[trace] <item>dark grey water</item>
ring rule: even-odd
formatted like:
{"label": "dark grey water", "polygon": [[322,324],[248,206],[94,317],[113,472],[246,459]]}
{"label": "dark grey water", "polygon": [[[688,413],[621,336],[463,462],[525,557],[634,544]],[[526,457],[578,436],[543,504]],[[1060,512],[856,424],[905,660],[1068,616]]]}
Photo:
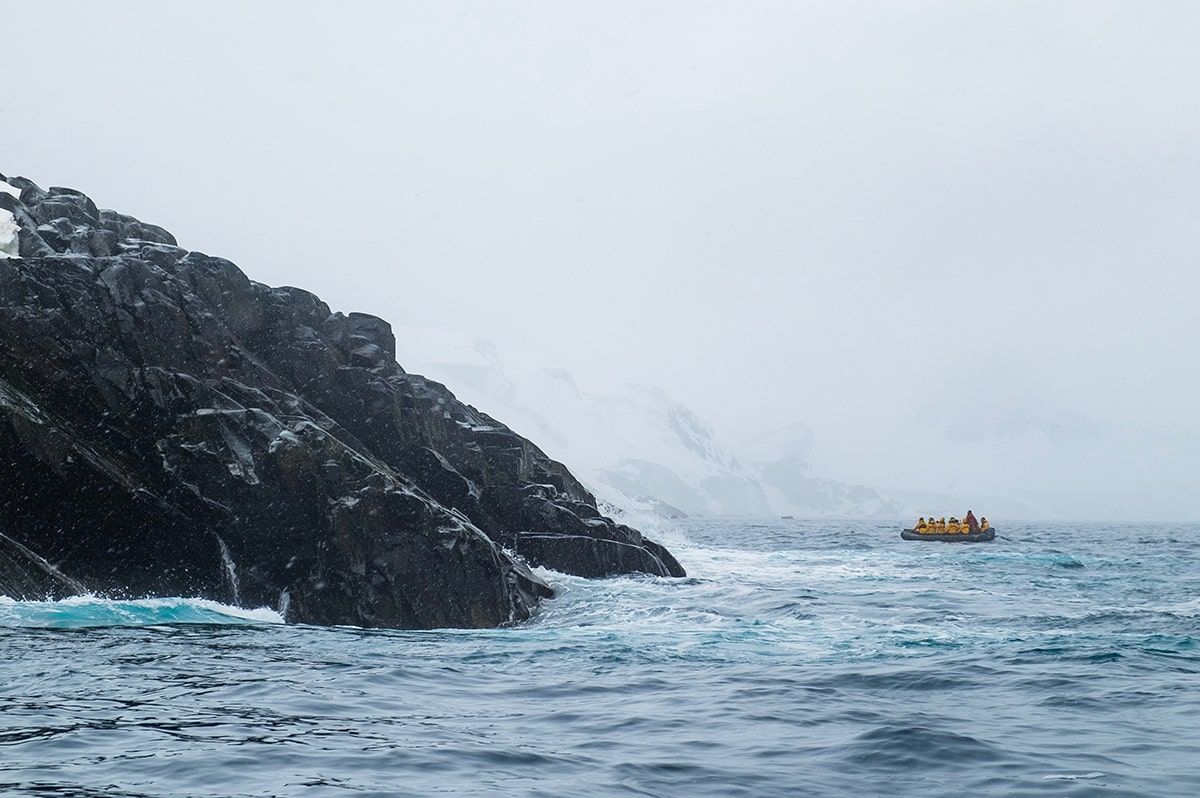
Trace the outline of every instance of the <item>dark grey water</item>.
{"label": "dark grey water", "polygon": [[534,621],[518,628],[478,632],[390,632],[282,626],[266,611],[246,613],[196,601],[16,603],[0,600],[0,794],[57,796],[666,795],[1195,795],[1200,793],[1200,529],[1183,526],[1007,526],[993,545],[902,543],[896,525],[846,522],[687,522],[667,539],[694,576],[676,581],[636,578],[592,582],[550,574],[564,593]]}

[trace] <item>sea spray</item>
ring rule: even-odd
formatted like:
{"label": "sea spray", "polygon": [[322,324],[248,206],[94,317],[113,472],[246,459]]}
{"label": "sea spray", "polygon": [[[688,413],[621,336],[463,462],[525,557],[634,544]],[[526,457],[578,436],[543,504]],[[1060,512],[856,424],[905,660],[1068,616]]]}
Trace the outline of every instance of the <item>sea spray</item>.
{"label": "sea spray", "polygon": [[288,611],[290,607],[291,596],[288,590],[284,589],[280,594],[277,611],[282,620],[286,623]]}
{"label": "sea spray", "polygon": [[241,605],[240,592],[240,585],[236,571],[236,567],[226,543],[220,535],[215,535],[218,542],[223,566],[228,584],[232,594],[234,605]]}

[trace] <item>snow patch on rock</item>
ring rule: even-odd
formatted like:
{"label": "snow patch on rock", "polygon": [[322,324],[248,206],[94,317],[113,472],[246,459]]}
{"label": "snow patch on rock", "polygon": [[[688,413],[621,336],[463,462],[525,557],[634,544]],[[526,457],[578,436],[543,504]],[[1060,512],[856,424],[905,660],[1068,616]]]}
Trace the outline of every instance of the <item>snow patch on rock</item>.
{"label": "snow patch on rock", "polygon": [[[19,258],[19,241],[18,237],[19,227],[12,213],[4,209],[0,209],[0,258]],[[0,185],[7,186],[7,184],[0,183]]]}

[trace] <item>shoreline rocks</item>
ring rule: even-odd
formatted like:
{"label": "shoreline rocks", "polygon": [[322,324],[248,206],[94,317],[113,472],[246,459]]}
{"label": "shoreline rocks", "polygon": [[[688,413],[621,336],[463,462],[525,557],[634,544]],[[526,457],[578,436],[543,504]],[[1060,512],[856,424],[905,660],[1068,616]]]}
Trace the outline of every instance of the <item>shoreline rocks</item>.
{"label": "shoreline rocks", "polygon": [[195,595],[236,604],[285,608],[289,621],[410,628],[494,626],[526,619],[538,601],[554,593],[526,564],[589,577],[641,572],[680,577],[685,572],[666,550],[599,513],[594,499],[566,468],[496,420],[456,399],[444,385],[405,372],[395,360],[395,340],[388,322],[369,315],[336,313],[311,292],[254,283],[229,261],[184,249],[163,229],[99,207],[81,192],[0,176],[0,182],[18,191],[0,191],[0,206],[18,225],[19,257],[0,258],[0,531],[90,591],[127,596]]}

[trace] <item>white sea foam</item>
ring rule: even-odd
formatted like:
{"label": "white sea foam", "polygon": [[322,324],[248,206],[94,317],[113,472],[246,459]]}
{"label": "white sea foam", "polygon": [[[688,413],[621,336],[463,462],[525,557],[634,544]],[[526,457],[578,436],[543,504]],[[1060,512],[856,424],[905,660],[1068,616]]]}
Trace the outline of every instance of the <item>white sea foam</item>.
{"label": "white sea foam", "polygon": [[1182,615],[1193,616],[1200,615],[1200,598],[1187,601],[1162,607],[1149,607],[1148,609],[1159,611],[1163,611],[1178,615]]}

